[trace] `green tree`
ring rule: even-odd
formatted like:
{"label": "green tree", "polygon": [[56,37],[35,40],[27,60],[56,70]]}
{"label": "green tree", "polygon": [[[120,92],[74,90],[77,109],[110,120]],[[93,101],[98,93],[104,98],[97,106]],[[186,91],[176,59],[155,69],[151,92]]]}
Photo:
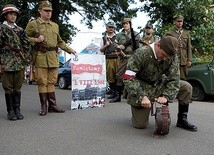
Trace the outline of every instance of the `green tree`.
{"label": "green tree", "polygon": [[[78,30],[71,22],[70,24],[70,20],[69,16],[75,13],[79,13],[82,17],[82,18],[81,22],[86,24],[89,28],[93,28],[92,21],[95,21],[102,20],[104,15],[108,14],[110,19],[116,22],[119,30],[121,27],[120,21],[124,16],[135,17],[138,10],[137,8],[131,9],[129,9],[129,4],[131,4],[135,3],[134,0],[116,0],[118,1],[110,0],[50,0],[51,3],[52,1],[53,10],[52,21],[58,23],[60,27],[60,31],[61,35],[64,40],[69,42],[72,40],[72,36],[74,36]],[[1,0],[0,8],[2,9],[5,4],[11,3],[15,5],[21,10],[21,14],[17,24],[24,28],[25,28],[29,20],[38,16],[38,1],[36,0]]]}
{"label": "green tree", "polygon": [[206,0],[200,0],[202,1],[194,0],[150,0],[148,1],[144,0],[140,0],[142,3],[141,11],[145,11],[151,19],[151,22],[156,23],[156,32],[158,32],[158,35],[162,36],[165,32],[172,28],[173,24],[173,16],[177,14],[179,14],[183,15],[185,19],[184,28],[189,29],[191,34],[192,40],[193,52],[203,54],[209,53],[213,53],[214,47],[213,37],[214,33],[214,13],[210,10],[210,6],[213,2],[214,1]]}

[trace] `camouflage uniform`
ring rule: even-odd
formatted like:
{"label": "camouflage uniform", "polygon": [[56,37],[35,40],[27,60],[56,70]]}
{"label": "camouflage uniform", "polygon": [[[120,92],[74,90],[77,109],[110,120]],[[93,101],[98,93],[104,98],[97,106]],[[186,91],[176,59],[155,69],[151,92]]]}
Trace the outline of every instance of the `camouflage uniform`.
{"label": "camouflage uniform", "polygon": [[[47,114],[47,102],[49,103],[48,110],[50,112],[64,112],[64,110],[60,108],[58,108],[56,104],[55,91],[55,84],[57,81],[59,62],[59,60],[57,52],[58,47],[68,52],[69,53],[75,53],[73,49],[69,48],[65,43],[60,36],[59,32],[59,28],[57,24],[49,20],[47,22],[43,21],[39,16],[39,18],[28,23],[25,30],[29,38],[30,42],[33,46],[34,62],[36,70],[35,69],[36,81],[38,85],[39,98],[40,96],[41,110],[40,115],[44,116],[45,115]],[[52,5],[50,2],[46,1],[42,1],[39,6],[39,10],[42,11],[52,11]],[[41,43],[36,42],[37,37],[42,36],[40,35],[44,36],[44,41],[40,42]]]}
{"label": "camouflage uniform", "polygon": [[2,18],[6,17],[5,21],[0,26],[0,63],[1,69],[3,73],[1,78],[3,87],[5,92],[5,96],[8,114],[8,119],[11,120],[23,119],[24,117],[20,112],[21,92],[21,88],[23,83],[24,77],[24,72],[25,66],[29,64],[31,58],[30,49],[30,45],[27,37],[23,29],[15,24],[14,22],[13,25],[9,25],[7,21],[7,17],[12,16],[10,13],[15,12],[18,17],[19,13],[19,11],[14,5],[10,4],[5,6],[2,12]]}
{"label": "camouflage uniform", "polygon": [[179,67],[179,61],[177,55],[166,61],[158,61],[155,57],[151,47],[147,46],[143,47],[138,49],[135,53],[129,60],[127,65],[127,69],[136,72],[136,77],[131,79],[124,80],[125,86],[128,93],[127,103],[131,105],[132,117],[132,123],[135,128],[146,128],[148,124],[149,118],[150,108],[146,108],[142,107],[141,103],[142,97],[147,96],[152,103],[156,98],[161,96],[166,98],[169,101],[177,98],[179,102],[179,106],[178,119],[177,126],[191,131],[197,131],[197,127],[191,124],[187,120],[187,114],[190,101],[192,94],[192,87],[187,81],[179,80],[180,76]]}

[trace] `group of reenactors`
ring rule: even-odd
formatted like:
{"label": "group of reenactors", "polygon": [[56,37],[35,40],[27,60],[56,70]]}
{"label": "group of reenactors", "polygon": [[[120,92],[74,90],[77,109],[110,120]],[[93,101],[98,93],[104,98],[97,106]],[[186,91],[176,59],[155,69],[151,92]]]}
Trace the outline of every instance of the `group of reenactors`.
{"label": "group of reenactors", "polygon": [[189,31],[183,29],[184,16],[176,15],[174,18],[174,29],[166,33],[161,39],[154,35],[153,25],[151,23],[147,23],[145,27],[145,33],[142,38],[136,31],[133,31],[131,18],[124,18],[122,21],[123,28],[117,35],[115,23],[111,21],[106,24],[106,31],[103,36],[100,50],[106,57],[107,82],[108,82],[110,88],[107,92],[109,101],[110,103],[121,102],[121,94],[127,99],[127,103],[131,105],[132,119],[132,123],[135,128],[146,128],[149,123],[149,116],[153,102],[157,102],[161,104],[167,104],[175,99],[178,99],[178,118],[176,126],[192,131],[197,131],[197,127],[187,121],[187,114],[189,110],[189,103],[191,102],[192,92],[192,86],[186,81],[187,77],[188,69],[191,66],[192,58],[191,44]]}
{"label": "group of reenactors", "polygon": [[[182,28],[184,18],[181,16],[174,17],[175,29],[167,33],[159,40],[153,36],[153,27],[149,22],[145,27],[145,34],[142,39],[137,32],[133,30],[131,18],[124,18],[122,21],[123,28],[117,35],[115,32],[116,27],[114,22],[111,21],[106,24],[106,31],[103,35],[100,51],[106,56],[107,78],[110,88],[109,95],[110,103],[119,102],[121,101],[122,92],[127,92],[127,103],[131,105],[132,117],[132,123],[135,128],[145,128],[148,124],[150,110],[152,102],[156,101],[161,104],[165,104],[177,97],[179,105],[177,126],[192,131],[197,131],[197,127],[188,122],[187,115],[192,94],[192,86],[186,81],[187,72],[187,68],[191,66],[192,57],[189,32]],[[7,116],[9,120],[21,120],[25,117],[20,113],[21,90],[23,80],[25,66],[31,64],[35,65],[35,73],[41,107],[40,115],[45,116],[49,112],[63,113],[65,110],[57,106],[55,94],[55,84],[57,79],[59,62],[57,51],[59,47],[69,53],[76,54],[76,51],[67,46],[60,36],[58,25],[50,20],[52,13],[52,4],[48,1],[42,1],[39,5],[38,10],[40,17],[27,23],[25,30],[16,25],[16,20],[20,13],[16,6],[11,4],[4,6],[1,16],[2,22],[0,26],[0,70],[2,73],[2,85],[5,92],[5,97],[8,115]],[[163,75],[167,77],[165,80],[162,79]]]}
{"label": "group of reenactors", "polygon": [[5,5],[3,9],[1,14],[0,37],[0,71],[2,74],[1,81],[2,79],[2,85],[5,92],[5,97],[7,109],[7,118],[10,120],[21,120],[25,117],[20,113],[21,97],[21,88],[23,83],[24,77],[24,73],[25,67],[31,64],[35,66],[35,75],[37,84],[41,107],[40,115],[45,116],[49,112],[64,113],[65,110],[57,106],[55,94],[55,84],[57,81],[59,62],[57,51],[59,47],[69,53],[75,54],[77,52],[69,47],[65,43],[60,36],[59,31],[58,25],[50,20],[52,13],[52,4],[48,1],[41,1],[39,4],[38,11],[40,16],[36,19],[29,22],[26,27],[25,30],[18,26],[17,27],[16,21],[20,13],[20,12],[16,6],[12,4]]}

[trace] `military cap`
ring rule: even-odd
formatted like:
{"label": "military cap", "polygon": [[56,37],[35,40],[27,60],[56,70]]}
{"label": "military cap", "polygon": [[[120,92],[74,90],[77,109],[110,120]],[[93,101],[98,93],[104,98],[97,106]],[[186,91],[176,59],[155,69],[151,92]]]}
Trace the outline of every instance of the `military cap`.
{"label": "military cap", "polygon": [[51,2],[47,1],[41,1],[39,4],[39,10],[43,10],[41,9],[45,10],[49,10],[52,11],[53,9],[52,10],[52,6]]}
{"label": "military cap", "polygon": [[14,12],[17,13],[17,17],[20,13],[19,9],[17,9],[15,5],[11,4],[6,4],[8,5],[5,5],[2,11],[1,17],[3,17],[6,13],[10,12]]}
{"label": "military cap", "polygon": [[146,28],[153,28],[153,25],[149,23],[147,23],[145,27]]}
{"label": "military cap", "polygon": [[109,21],[106,25],[106,26],[111,27],[117,28],[116,27],[116,26],[114,22],[113,21]]}
{"label": "military cap", "polygon": [[172,17],[174,18],[172,19],[177,20],[183,20],[185,18],[181,15],[176,15]]}
{"label": "military cap", "polygon": [[131,22],[131,18],[125,18],[122,20],[122,24],[127,22]]}
{"label": "military cap", "polygon": [[178,39],[172,36],[164,36],[164,38],[163,36],[159,42],[160,44],[160,48],[162,48],[168,55],[172,56],[176,54],[177,52],[178,46],[179,44]]}

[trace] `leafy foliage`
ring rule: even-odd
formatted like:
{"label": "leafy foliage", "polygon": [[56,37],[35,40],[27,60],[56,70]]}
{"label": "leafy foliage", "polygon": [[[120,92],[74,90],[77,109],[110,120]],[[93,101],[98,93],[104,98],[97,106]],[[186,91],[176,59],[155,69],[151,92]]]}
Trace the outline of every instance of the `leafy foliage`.
{"label": "leafy foliage", "polygon": [[185,19],[184,28],[189,29],[191,33],[193,50],[196,54],[204,54],[208,53],[212,54],[214,49],[213,34],[214,36],[214,14],[211,10],[209,5],[213,3],[213,1],[207,0],[200,0],[202,1],[194,0],[150,0],[148,1],[142,0],[140,1],[145,3],[144,4],[140,11],[145,11],[149,16],[151,18],[151,22],[156,23],[156,31],[158,35],[162,36],[166,31],[170,30],[173,26],[173,16],[179,14],[183,15]]}
{"label": "leafy foliage", "polygon": [[[69,16],[75,13],[79,13],[82,17],[82,18],[81,22],[86,24],[89,28],[93,28],[92,21],[96,21],[101,20],[103,19],[104,15],[108,15],[110,19],[114,21],[118,21],[117,25],[120,30],[121,26],[120,22],[123,16],[135,17],[138,10],[139,9],[129,9],[129,4],[135,3],[134,0],[86,0],[50,0],[51,3],[52,1],[53,12],[52,17],[52,21],[53,21],[59,24],[60,28],[61,35],[64,40],[69,42],[73,41],[71,37],[75,35],[78,30],[78,28],[74,27],[75,26],[70,23],[70,19]],[[36,0],[1,0],[0,9],[2,9],[5,4],[7,4],[11,3],[15,5],[21,10],[21,14],[17,24],[24,28],[25,28],[29,20],[33,18],[37,18],[38,14],[38,1]]]}

